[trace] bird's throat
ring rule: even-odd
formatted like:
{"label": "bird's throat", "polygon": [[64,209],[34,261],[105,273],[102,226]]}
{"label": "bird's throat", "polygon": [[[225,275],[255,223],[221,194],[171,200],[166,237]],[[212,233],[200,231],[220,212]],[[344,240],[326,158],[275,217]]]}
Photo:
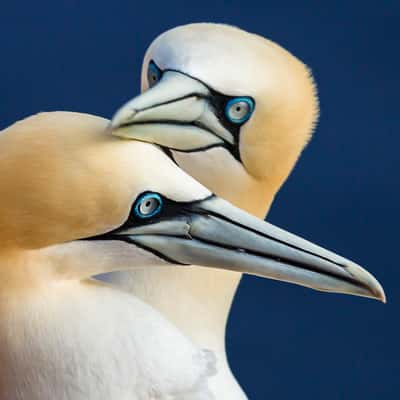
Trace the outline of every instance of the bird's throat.
{"label": "bird's throat", "polygon": [[121,272],[110,274],[107,280],[119,287],[124,289],[145,301],[159,311],[172,322],[188,337],[201,347],[207,348],[220,352],[224,352],[225,328],[232,301],[241,277],[241,273],[195,266],[165,267]]}
{"label": "bird's throat", "polygon": [[172,322],[190,339],[199,347],[212,350],[217,357],[217,374],[210,382],[211,389],[216,397],[222,388],[231,392],[230,400],[244,400],[246,397],[230,371],[225,350],[225,329],[233,298],[241,278],[241,273],[193,266],[191,267],[167,267],[153,268],[145,270],[120,272],[111,274],[107,280],[128,291],[152,306]]}

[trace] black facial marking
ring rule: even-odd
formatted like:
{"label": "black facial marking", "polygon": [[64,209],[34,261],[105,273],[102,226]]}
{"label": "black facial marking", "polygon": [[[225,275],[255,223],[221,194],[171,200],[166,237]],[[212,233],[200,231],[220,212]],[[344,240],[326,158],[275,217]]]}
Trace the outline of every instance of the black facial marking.
{"label": "black facial marking", "polygon": [[[173,259],[163,252],[135,241],[134,237],[127,234],[123,234],[124,231],[134,227],[154,224],[163,220],[172,220],[184,216],[191,224],[192,218],[201,215],[223,220],[242,229],[252,232],[257,235],[262,236],[272,241],[288,247],[313,256],[336,265],[344,269],[349,269],[346,265],[295,245],[282,239],[276,238],[268,234],[245,225],[224,215],[208,209],[204,209],[200,204],[216,196],[211,195],[203,199],[189,202],[177,202],[157,193],[148,191],[139,194],[133,203],[128,217],[124,223],[119,227],[107,233],[84,239],[82,240],[119,240],[136,246],[148,252],[169,263],[177,265],[189,265]],[[339,275],[333,272],[319,270],[305,262],[288,257],[278,256],[261,251],[246,248],[246,246],[238,248],[237,246],[222,243],[211,238],[197,237],[195,233],[190,233],[177,236],[174,238],[186,239],[231,251],[237,251],[251,255],[265,258],[269,258],[277,262],[285,263],[295,268],[329,276],[368,289],[368,286],[360,282],[353,276],[348,276]],[[147,194],[152,195],[156,194],[162,199],[163,207],[161,211],[153,217],[146,219],[141,219],[136,215],[135,210],[139,200],[143,198]]]}
{"label": "black facial marking", "polygon": [[174,158],[173,154],[171,150],[174,150],[172,149],[164,146],[160,146],[162,150],[168,157],[169,158],[178,166],[179,166]]}
{"label": "black facial marking", "polygon": [[162,200],[163,204],[160,212],[156,215],[152,217],[146,219],[142,219],[135,214],[135,209],[138,199],[142,198],[144,195],[153,193],[148,191],[140,194],[135,201],[132,206],[128,217],[125,223],[111,233],[121,232],[130,228],[139,226],[152,224],[160,221],[173,218],[185,212],[185,208],[184,205],[186,204],[190,205],[193,202],[185,203],[179,203],[169,199],[162,195],[158,193]]}
{"label": "black facial marking", "polygon": [[234,158],[241,162],[239,147],[240,137],[240,130],[243,124],[235,124],[228,120],[225,115],[225,109],[227,104],[233,97],[222,94],[209,87],[211,94],[208,99],[213,107],[215,114],[220,122],[232,135],[234,139],[234,144],[226,142],[224,147],[229,151],[230,151]]}
{"label": "black facial marking", "polygon": [[87,240],[121,239],[122,235],[116,235],[119,233],[134,227],[137,227],[145,225],[150,225],[163,220],[168,220],[184,215],[190,215],[190,212],[196,204],[215,196],[211,195],[203,199],[187,202],[177,202],[157,193],[161,198],[163,202],[162,208],[158,214],[152,217],[144,219],[137,216],[135,212],[135,208],[137,204],[137,201],[147,194],[155,193],[156,192],[147,191],[138,195],[133,203],[126,221],[120,226],[112,231],[84,239]]}
{"label": "black facial marking", "polygon": [[115,237],[110,237],[107,239],[112,240],[117,240],[115,239],[128,243],[132,244],[148,252],[153,254],[159,258],[169,263],[177,265],[188,265],[190,264],[185,264],[173,259],[158,251],[150,247],[140,244],[126,236],[119,236],[121,237],[113,236]]}
{"label": "black facial marking", "polygon": [[[225,110],[226,106],[230,100],[241,96],[231,96],[220,93],[201,80],[186,73],[179,70],[169,69],[162,70],[152,59],[149,64],[156,66],[162,75],[164,73],[168,71],[178,72],[179,73],[197,81],[208,88],[210,92],[210,96],[205,96],[201,94],[194,93],[184,96],[185,97],[195,96],[207,98],[214,110],[216,116],[220,122],[232,135],[234,139],[234,144],[224,141],[224,144],[218,144],[187,150],[175,149],[178,151],[188,153],[192,152],[205,151],[215,147],[222,147],[229,151],[237,161],[242,162],[241,160],[239,147],[241,127],[247,122],[247,120],[239,124],[231,122],[227,117],[226,119]],[[208,128],[196,121],[189,124],[206,130],[215,135],[220,139],[222,138],[217,135]],[[158,121],[161,123],[167,123],[176,124],[176,122],[166,121]],[[255,100],[249,96],[243,96],[251,99],[255,106]],[[188,125],[188,123],[181,123],[184,125]]]}

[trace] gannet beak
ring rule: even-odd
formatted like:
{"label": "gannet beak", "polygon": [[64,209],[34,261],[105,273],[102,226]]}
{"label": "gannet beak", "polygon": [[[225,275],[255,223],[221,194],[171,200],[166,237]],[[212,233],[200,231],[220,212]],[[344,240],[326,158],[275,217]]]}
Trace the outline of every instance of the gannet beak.
{"label": "gannet beak", "polygon": [[241,272],[293,283],[322,291],[350,294],[378,299],[385,303],[385,294],[379,282],[363,268],[356,264],[316,245],[254,217],[219,198],[213,196],[203,200],[185,204],[177,215],[166,217],[157,222],[114,232],[114,238],[127,241],[162,256],[176,264],[192,264]]}
{"label": "gannet beak", "polygon": [[233,146],[234,138],[231,132],[222,125],[218,117],[216,99],[209,88],[201,82],[180,72],[172,71],[166,71],[158,84],[131,100],[118,110],[112,119],[110,126],[111,133],[116,136],[158,144],[174,150],[187,151],[196,151],[217,146]]}

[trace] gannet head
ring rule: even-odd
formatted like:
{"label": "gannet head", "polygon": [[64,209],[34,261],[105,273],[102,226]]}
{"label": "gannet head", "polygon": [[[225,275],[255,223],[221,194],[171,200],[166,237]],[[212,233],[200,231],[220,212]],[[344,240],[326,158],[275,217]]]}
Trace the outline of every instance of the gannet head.
{"label": "gannet head", "polygon": [[[179,165],[209,188],[254,213],[272,198],[291,170],[301,151],[310,137],[318,115],[318,105],[315,88],[310,72],[304,64],[278,45],[266,39],[231,26],[205,23],[181,26],[163,33],[151,45],[145,55],[142,72],[142,94],[125,104],[115,115],[112,121],[113,135],[156,143],[175,150],[174,156]],[[242,191],[247,191],[247,199],[243,199]]]}
{"label": "gannet head", "polygon": [[33,249],[97,235],[121,226],[132,212],[135,199],[148,192],[156,192],[177,202],[188,202],[205,198],[212,193],[181,170],[156,146],[136,141],[124,141],[105,132],[109,121],[91,115],[61,112],[39,114],[16,123],[0,133],[1,198],[0,221],[0,239],[3,246]]}
{"label": "gannet head", "polygon": [[36,116],[15,124],[0,134],[1,203],[0,212],[0,237],[3,252],[6,247],[33,252],[38,249],[45,265],[50,263],[57,274],[74,279],[117,270],[168,264],[184,266],[194,264],[243,272],[295,283],[320,290],[347,293],[384,300],[383,289],[373,276],[356,264],[250,215],[216,196],[180,169],[159,147],[138,141],[125,141],[110,135],[105,130],[107,123],[104,119],[82,114],[66,113],[49,113]]}

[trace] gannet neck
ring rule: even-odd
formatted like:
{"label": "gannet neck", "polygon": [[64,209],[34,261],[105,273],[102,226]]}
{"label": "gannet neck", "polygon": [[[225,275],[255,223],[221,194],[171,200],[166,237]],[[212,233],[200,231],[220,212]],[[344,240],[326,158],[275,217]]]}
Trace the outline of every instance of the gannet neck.
{"label": "gannet neck", "polygon": [[209,386],[216,399],[245,400],[246,396],[231,371],[227,357],[225,345],[226,326],[233,299],[240,281],[242,274],[229,271],[220,271],[197,266],[192,266],[185,270],[169,267],[165,269],[141,271],[130,274],[129,281],[126,283],[126,275],[120,275],[120,282],[127,289],[134,287],[133,293],[160,312],[170,321],[187,337],[197,345],[210,350],[215,354],[216,358],[217,373],[209,379]]}
{"label": "gannet neck", "polygon": [[279,188],[283,184],[283,179],[278,179],[256,178],[250,174],[242,167],[240,163],[233,159],[231,155],[222,148],[213,148],[204,153],[197,152],[191,153],[187,153],[176,151],[172,152],[174,158],[181,168],[194,177],[213,192],[229,201],[233,204],[258,217],[264,219],[273,201],[275,195]]}
{"label": "gannet neck", "polygon": [[115,272],[105,278],[113,284],[117,285],[141,299],[158,311],[176,326],[182,333],[196,344],[213,352],[217,359],[217,374],[209,379],[210,388],[216,399],[225,398],[232,400],[245,400],[246,396],[235,379],[230,369],[225,350],[225,329],[233,299],[241,277],[240,273],[228,271],[222,271],[195,266],[184,269],[173,267],[133,271]]}
{"label": "gannet neck", "polygon": [[[222,271],[194,266],[184,268],[168,267],[143,271],[131,271],[128,275],[124,273],[112,273],[112,281],[120,286],[133,291],[138,297],[143,299],[163,313],[186,335],[207,348],[220,351],[224,351],[224,335],[227,316],[231,306],[232,298],[236,290],[241,274],[229,271]],[[188,318],[189,314],[197,318]]]}

